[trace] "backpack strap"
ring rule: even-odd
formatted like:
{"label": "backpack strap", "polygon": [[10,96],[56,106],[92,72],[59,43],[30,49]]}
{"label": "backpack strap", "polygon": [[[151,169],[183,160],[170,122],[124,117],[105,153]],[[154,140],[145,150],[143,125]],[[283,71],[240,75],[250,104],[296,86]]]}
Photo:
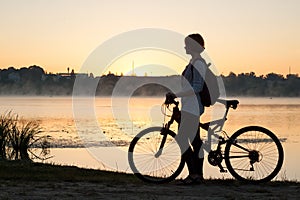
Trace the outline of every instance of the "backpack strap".
{"label": "backpack strap", "polygon": [[[193,81],[194,74],[193,70],[194,72],[193,68],[194,70],[194,65],[193,64],[198,60],[203,61],[207,68],[206,70],[210,67],[211,63],[209,63],[207,64],[205,60],[202,58],[198,58],[200,59],[196,59],[192,64],[191,62],[191,67],[192,79]],[[204,81],[205,83],[205,77],[203,77]]]}

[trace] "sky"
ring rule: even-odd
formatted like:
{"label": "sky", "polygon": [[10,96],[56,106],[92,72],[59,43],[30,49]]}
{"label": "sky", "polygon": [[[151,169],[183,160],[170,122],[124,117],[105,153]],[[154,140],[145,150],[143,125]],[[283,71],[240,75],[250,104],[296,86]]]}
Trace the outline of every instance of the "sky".
{"label": "sky", "polygon": [[[27,67],[31,65],[38,65],[42,67],[49,73],[66,72],[68,67],[76,71],[80,70],[83,64],[93,50],[106,41],[115,36],[128,31],[145,28],[167,29],[185,35],[192,33],[201,33],[205,40],[207,53],[221,74],[226,75],[230,72],[238,73],[245,72],[255,72],[258,76],[272,72],[285,75],[289,73],[300,74],[300,0],[225,0],[191,0],[181,1],[167,0],[161,1],[129,0],[125,1],[117,0],[28,0],[24,1],[16,0],[0,0],[0,68],[3,69],[12,66],[16,68]],[[126,67],[130,69],[133,63],[137,67],[144,64],[141,58],[129,57],[122,62],[116,61],[121,68],[114,68],[112,73],[121,73]],[[176,65],[179,70],[183,70],[186,63],[178,61]],[[150,74],[160,74],[159,66],[152,68]],[[164,59],[170,59],[169,55]]]}

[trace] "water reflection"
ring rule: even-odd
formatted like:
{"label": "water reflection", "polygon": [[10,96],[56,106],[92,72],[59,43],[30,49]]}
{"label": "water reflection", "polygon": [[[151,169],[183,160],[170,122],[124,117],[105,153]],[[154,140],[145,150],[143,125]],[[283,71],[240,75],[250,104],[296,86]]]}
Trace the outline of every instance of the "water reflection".
{"label": "water reflection", "polygon": [[[112,143],[117,146],[124,147],[125,151],[128,144],[135,135],[142,130],[151,126],[161,126],[165,117],[161,114],[160,106],[163,101],[163,97],[157,98],[131,98],[131,99],[115,105],[113,112],[111,98],[95,98],[95,116],[91,118],[82,117],[80,123],[84,124],[87,128],[79,135],[76,128],[73,116],[72,103],[71,97],[1,97],[0,100],[1,105],[0,112],[11,110],[25,119],[38,121],[43,129],[43,134],[52,136],[51,145],[55,148],[77,148],[86,146],[95,148],[108,146]],[[286,156],[284,168],[289,177],[293,179],[295,177],[299,179],[299,171],[297,167],[299,164],[296,158],[300,148],[299,144],[300,140],[300,128],[298,124],[300,120],[300,98],[238,98],[240,102],[239,107],[235,110],[230,110],[224,129],[230,135],[242,127],[252,125],[258,125],[269,129],[277,135],[283,144]],[[203,122],[208,121],[213,117],[222,116],[222,109],[221,107],[212,115],[212,108],[207,108],[205,114],[201,119]],[[103,134],[99,138],[99,127],[89,126],[95,118]],[[202,137],[206,137],[204,131],[201,131]],[[85,139],[83,143],[83,141],[80,135],[84,135]],[[52,149],[57,153],[62,151]],[[129,104],[124,107],[125,103]],[[176,130],[175,126],[172,130]]]}

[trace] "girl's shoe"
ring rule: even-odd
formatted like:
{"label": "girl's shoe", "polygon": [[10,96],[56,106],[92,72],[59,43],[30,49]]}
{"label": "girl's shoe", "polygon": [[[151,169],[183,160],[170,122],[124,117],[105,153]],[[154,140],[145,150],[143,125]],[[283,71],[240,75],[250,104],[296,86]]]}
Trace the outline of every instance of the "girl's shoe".
{"label": "girl's shoe", "polygon": [[189,176],[184,179],[181,180],[181,183],[184,185],[195,185],[202,184],[204,182],[204,178],[201,176],[199,176],[193,177],[189,175]]}

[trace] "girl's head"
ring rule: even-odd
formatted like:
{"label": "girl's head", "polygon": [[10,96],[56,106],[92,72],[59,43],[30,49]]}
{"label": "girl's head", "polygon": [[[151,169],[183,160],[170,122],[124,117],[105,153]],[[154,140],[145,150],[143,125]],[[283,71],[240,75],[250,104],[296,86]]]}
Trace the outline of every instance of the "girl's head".
{"label": "girl's head", "polygon": [[204,40],[202,36],[200,34],[196,33],[197,34],[192,34],[188,35],[185,39],[185,47],[187,54],[196,53],[202,53],[204,50],[205,49]]}

